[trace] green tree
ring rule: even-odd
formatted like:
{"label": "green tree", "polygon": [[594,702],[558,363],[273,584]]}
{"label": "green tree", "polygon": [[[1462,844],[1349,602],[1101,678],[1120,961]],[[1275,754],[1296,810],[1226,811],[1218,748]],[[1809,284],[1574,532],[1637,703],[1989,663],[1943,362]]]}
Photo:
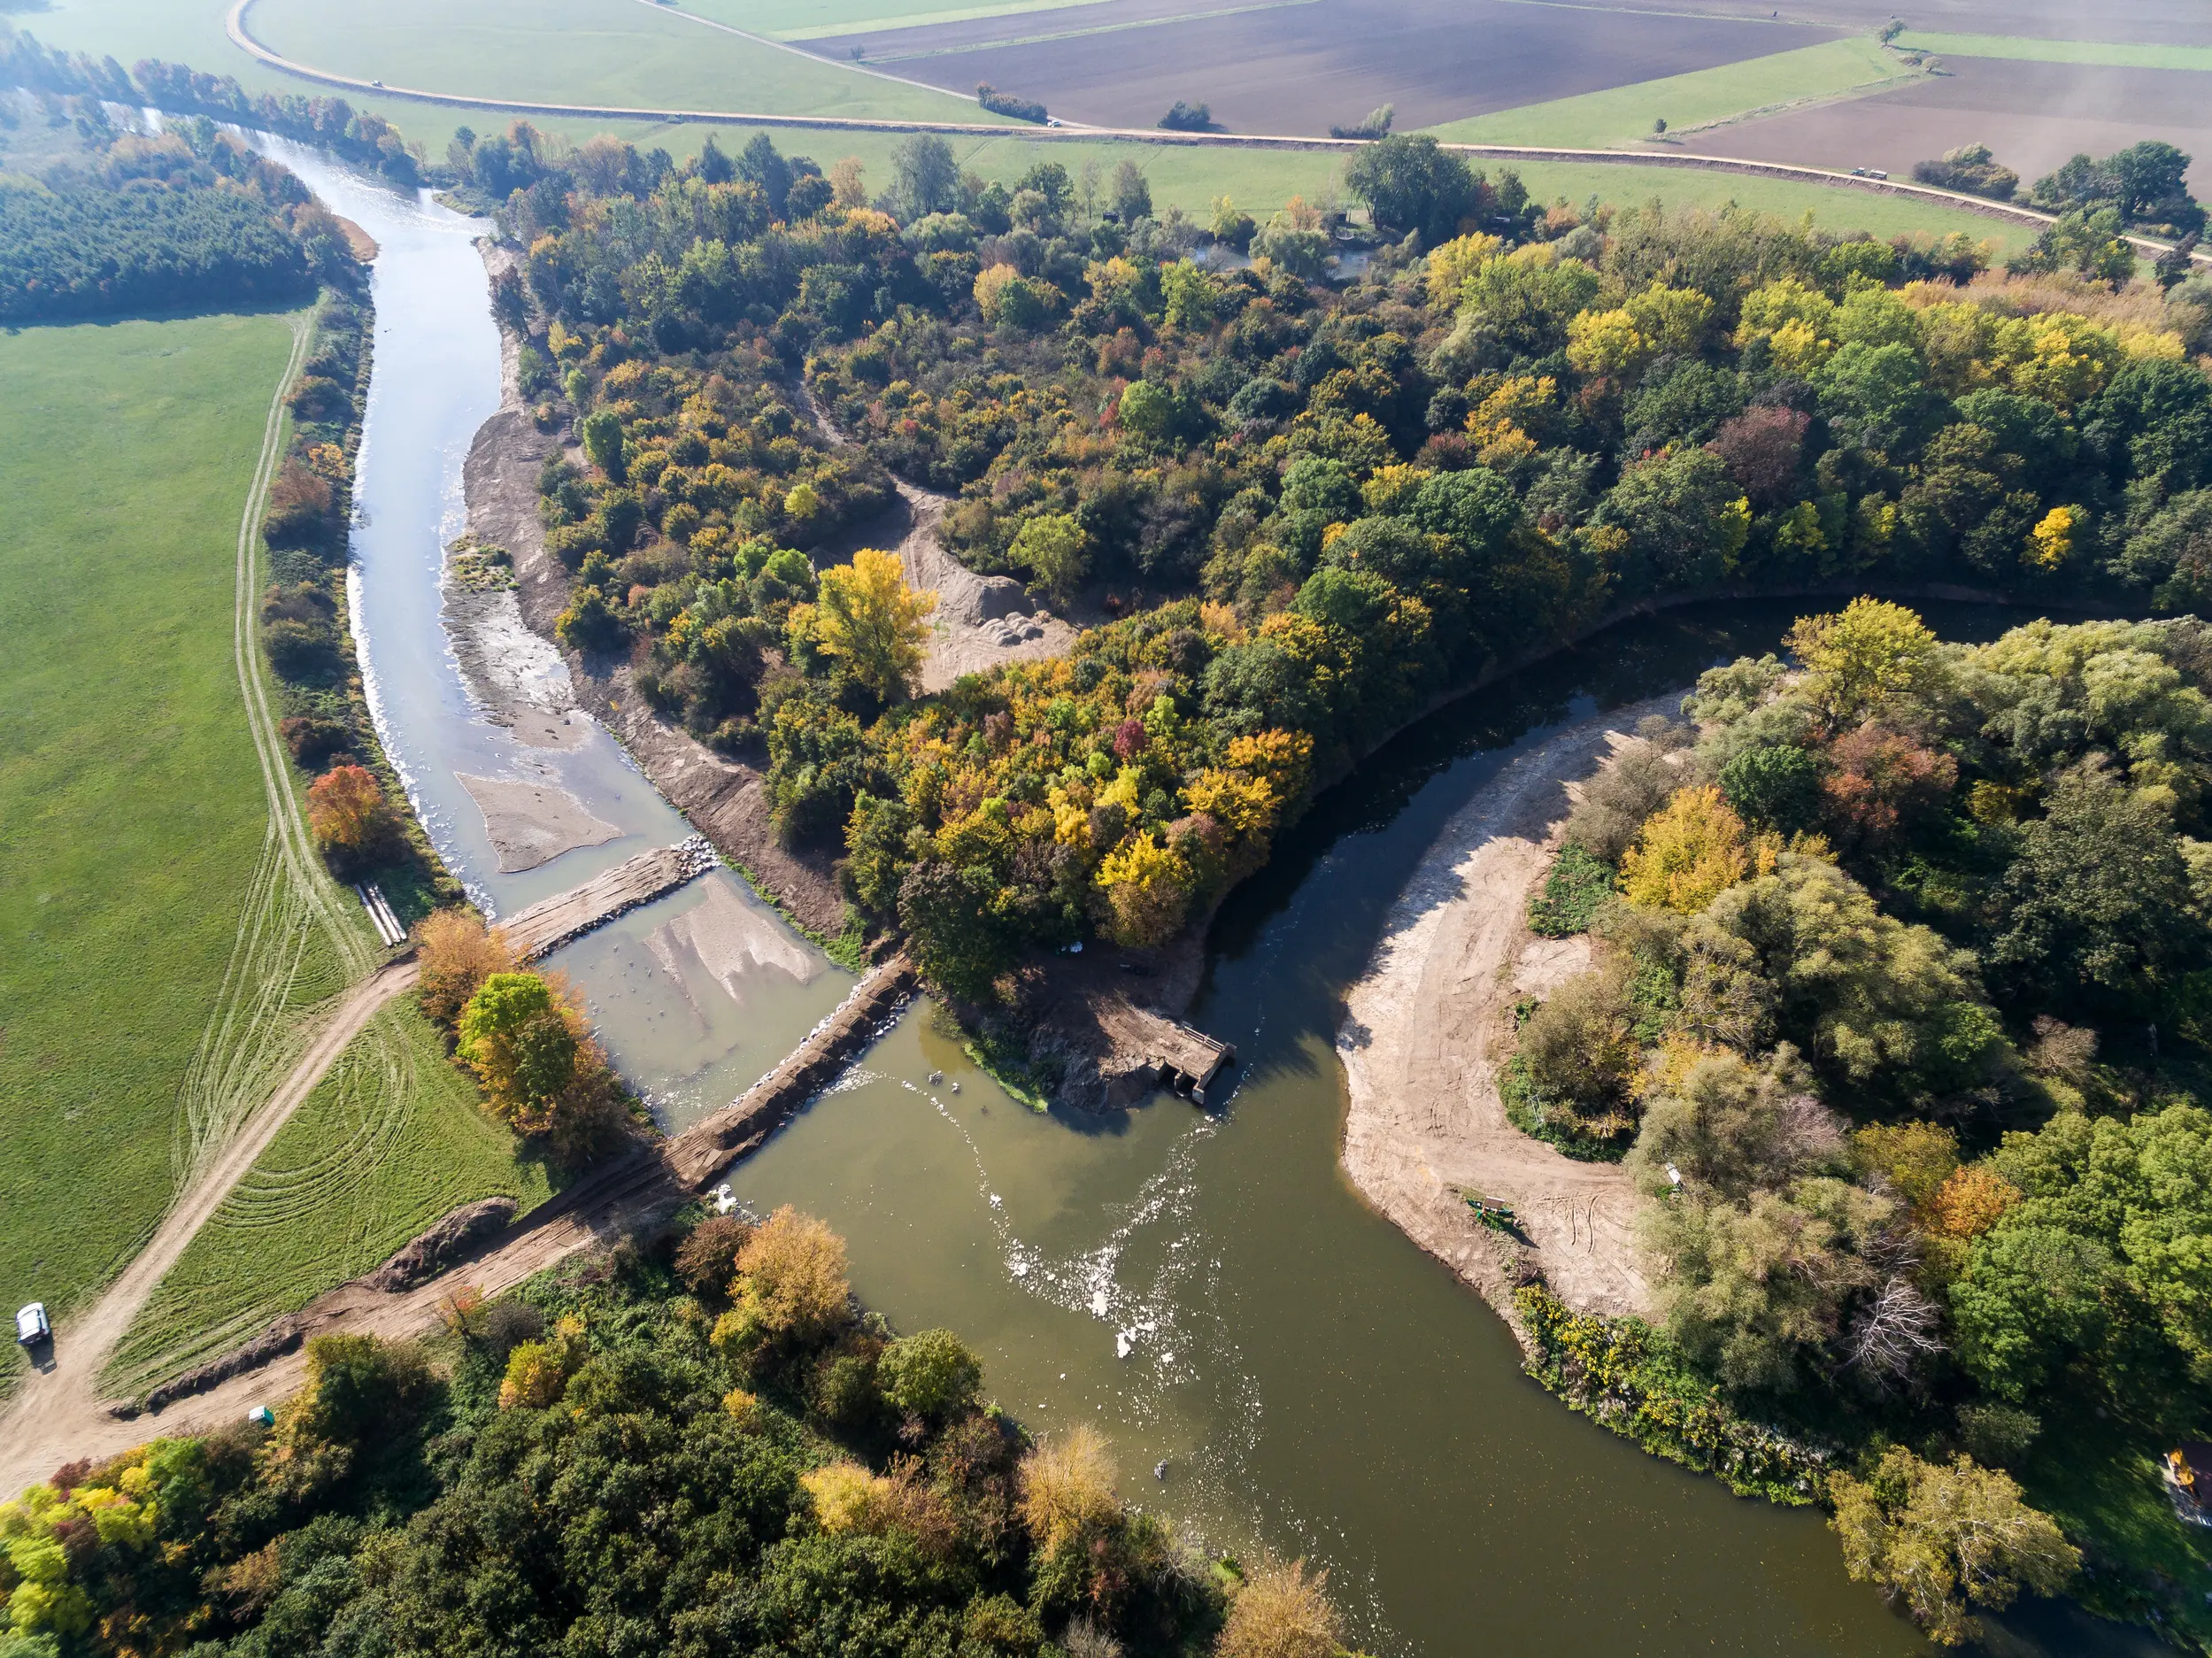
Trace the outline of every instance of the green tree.
{"label": "green tree", "polygon": [[2118,1006],[2147,1006],[2160,987],[2200,963],[2206,945],[2202,926],[2191,921],[2189,876],[2166,811],[2098,765],[2084,764],[2062,776],[2050,792],[2044,815],[2022,827],[2020,851],[2006,874],[2000,923],[1987,956],[1998,975],[2047,998],[2073,996],[2087,986]]}
{"label": "green tree", "polygon": [[1954,1646],[1979,1638],[1980,1625],[1967,1607],[2002,1611],[2023,1591],[2050,1597],[2064,1591],[2079,1568],[2080,1556],[2049,1516],[2026,1504],[2015,1480],[1961,1456],[1949,1465],[1923,1461],[1903,1447],[1892,1447],[1865,1479],[1838,1473],[1829,1484],[1847,1569],[1855,1580],[1877,1585],[1938,1643]]}
{"label": "green tree", "polygon": [[575,1077],[581,1047],[569,1015],[545,979],[536,973],[511,972],[488,976],[464,1009],[457,1023],[457,1053],[474,1071],[497,1111],[517,1124],[549,1122],[555,1101]]}
{"label": "green tree", "polygon": [[1704,449],[1671,450],[1630,465],[1599,507],[1598,521],[1622,531],[1628,543],[1623,589],[1638,593],[1697,586],[1716,581],[1731,570],[1748,535],[1750,508],[1719,457]]}
{"label": "green tree", "polygon": [[982,1384],[982,1363],[952,1331],[935,1329],[892,1341],[878,1361],[877,1377],[884,1396],[903,1413],[931,1423],[940,1423],[973,1406]]}
{"label": "green tree", "polygon": [[591,463],[614,482],[622,482],[626,476],[623,435],[620,419],[613,410],[600,409],[585,417],[581,426],[582,443]]}
{"label": "green tree", "polygon": [[1435,248],[1458,235],[1461,221],[1474,216],[1482,203],[1483,182],[1462,158],[1443,150],[1434,137],[1419,134],[1395,134],[1362,146],[1347,165],[1345,180],[1352,193],[1369,204],[1377,227],[1400,235],[1418,233],[1425,248]]}
{"label": "green tree", "polygon": [[890,212],[903,224],[912,224],[932,213],[958,212],[963,206],[958,159],[947,140],[934,134],[913,134],[901,140],[892,150],[892,182],[885,201]]}
{"label": "green tree", "polygon": [[1009,556],[1014,563],[1030,571],[1033,582],[1062,606],[1070,601],[1089,572],[1090,538],[1078,520],[1071,515],[1047,513],[1025,522],[1010,547]]}

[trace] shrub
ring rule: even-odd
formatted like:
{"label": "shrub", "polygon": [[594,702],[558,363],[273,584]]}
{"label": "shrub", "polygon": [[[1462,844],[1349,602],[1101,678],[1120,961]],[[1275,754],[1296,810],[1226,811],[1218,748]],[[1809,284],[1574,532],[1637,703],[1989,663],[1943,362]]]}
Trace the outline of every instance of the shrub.
{"label": "shrub", "polygon": [[735,1215],[709,1216],[690,1233],[677,1250],[674,1263],[678,1276],[695,1295],[724,1296],[729,1288],[740,1254],[755,1230],[750,1222]]}
{"label": "shrub", "polygon": [[1193,132],[1204,132],[1211,129],[1213,122],[1209,105],[1204,103],[1191,104],[1178,99],[1156,124],[1162,130]]}
{"label": "shrub", "polygon": [[284,678],[300,683],[326,683],[335,677],[343,663],[335,636],[329,627],[286,619],[265,625],[261,639],[273,667]]}
{"label": "shrub", "polygon": [[1538,1006],[1521,1032],[1518,1053],[1531,1089],[1546,1114],[1563,1114],[1573,1129],[1603,1137],[1628,1125],[1620,1115],[1641,1053],[1632,1032],[1634,1019],[1625,967],[1616,961],[1570,978]]}
{"label": "shrub", "polygon": [[1022,1522],[1039,1548],[1051,1551],[1067,1542],[1091,1535],[1119,1515],[1120,1504],[1114,1489],[1114,1469],[1103,1438],[1084,1423],[1038,1443],[1022,1460],[1018,1473],[1019,1510]]}
{"label": "shrub", "polygon": [[1585,931],[1612,887],[1613,871],[1579,844],[1563,844],[1553,861],[1540,889],[1530,896],[1529,922],[1531,930],[1546,937],[1568,937]]}
{"label": "shrub", "polygon": [[267,510],[263,521],[263,537],[271,548],[313,547],[321,545],[330,534],[335,495],[329,483],[295,458],[288,459],[270,489]]}
{"label": "shrub", "polygon": [[1226,1623],[1215,1646],[1216,1658],[1335,1658],[1343,1651],[1341,1619],[1326,1595],[1327,1570],[1307,1575],[1303,1559],[1287,1564],[1270,1559],[1246,1579],[1232,1599]]}
{"label": "shrub", "polygon": [[940,1423],[972,1405],[982,1382],[981,1362],[952,1331],[937,1329],[893,1341],[879,1360],[878,1377],[884,1396],[904,1413],[930,1423]]}
{"label": "shrub", "polygon": [[352,730],[343,722],[315,716],[287,716],[280,724],[280,736],[296,763],[305,770],[317,770],[335,756],[349,752],[353,743]]}
{"label": "shrub", "polygon": [[1610,760],[1584,783],[1563,834],[1566,843],[1584,848],[1592,857],[1609,864],[1617,864],[1644,824],[1686,780],[1685,771],[1669,749],[1641,739],[1624,744]]}
{"label": "shrub", "polygon": [[1049,120],[1046,105],[1036,101],[998,91],[988,83],[980,83],[976,89],[977,100],[981,107],[991,112],[1013,119],[1041,124]]}

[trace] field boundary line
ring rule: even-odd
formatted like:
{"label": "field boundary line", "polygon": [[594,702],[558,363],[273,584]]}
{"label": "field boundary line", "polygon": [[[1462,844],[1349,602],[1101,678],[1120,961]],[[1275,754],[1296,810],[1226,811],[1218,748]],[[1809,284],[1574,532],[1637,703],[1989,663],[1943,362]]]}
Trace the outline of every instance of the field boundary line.
{"label": "field boundary line", "polygon": [[[319,83],[441,105],[505,112],[656,123],[789,127],[796,129],[934,133],[1043,143],[1100,142],[1207,147],[1349,151],[1365,142],[1295,135],[1172,133],[1160,130],[1067,126],[1051,127],[844,117],[802,116],[513,101],[385,86],[313,67],[283,57],[250,37],[243,19],[253,0],[235,0],[225,23],[232,42],[263,63]],[[1974,214],[2043,228],[2055,225],[2056,215],[1928,186],[1787,164],[1707,155],[1564,147],[1445,143],[1440,147],[1469,157],[1499,159],[1654,166],[1728,172],[1924,200]],[[2170,251],[2170,244],[2148,236],[2129,235],[2131,245],[2151,257]],[[2195,253],[2194,262],[2212,266],[2212,249]]]}

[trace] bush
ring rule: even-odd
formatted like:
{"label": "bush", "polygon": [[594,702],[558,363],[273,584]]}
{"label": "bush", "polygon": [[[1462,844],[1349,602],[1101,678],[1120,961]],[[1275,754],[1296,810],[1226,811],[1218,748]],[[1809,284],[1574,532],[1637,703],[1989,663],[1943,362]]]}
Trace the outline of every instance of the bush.
{"label": "bush", "polygon": [[695,1295],[721,1297],[728,1292],[740,1254],[756,1230],[749,1222],[735,1215],[710,1216],[695,1228],[677,1248],[674,1263],[677,1276]]}
{"label": "bush", "polygon": [[267,508],[262,526],[264,539],[272,549],[320,547],[331,535],[335,495],[330,484],[295,458],[288,459],[270,490]]}
{"label": "bush", "polygon": [[1156,125],[1162,130],[1191,132],[1203,132],[1211,130],[1213,124],[1210,108],[1206,103],[1190,104],[1178,99]]}
{"label": "bush", "polygon": [[285,679],[300,683],[320,684],[331,682],[343,665],[335,635],[329,627],[286,619],[263,626],[262,643],[273,667]]}
{"label": "bush", "polygon": [[1640,1053],[1632,1031],[1634,1016],[1624,966],[1612,962],[1568,980],[1535,1011],[1521,1032],[1518,1053],[1534,1093],[1547,1111],[1563,1115],[1571,1128],[1603,1137],[1632,1126],[1623,1109]]}
{"label": "bush", "polygon": [[942,1423],[972,1406],[982,1380],[982,1363],[953,1332],[937,1329],[893,1341],[884,1351],[878,1364],[878,1377],[884,1397],[904,1413],[929,1423]]}
{"label": "bush", "polygon": [[1038,1548],[1049,1551],[1093,1534],[1120,1514],[1120,1502],[1114,1491],[1114,1469],[1103,1438],[1087,1424],[1079,1424],[1037,1445],[1022,1459],[1019,1471],[1020,1515]]}
{"label": "bush", "polygon": [[1996,163],[1987,145],[1972,143],[1947,150],[1940,159],[1918,161],[1912,169],[1915,181],[1932,187],[1964,192],[2000,201],[2010,201],[2021,182],[2016,173]]}
{"label": "bush", "polygon": [[1048,111],[1043,104],[997,90],[988,83],[980,83],[976,89],[977,102],[986,111],[1012,119],[1042,124],[1048,120]]}
{"label": "bush", "polygon": [[347,724],[319,716],[289,716],[280,722],[280,736],[295,762],[305,770],[318,770],[334,757],[351,750],[354,736]]}
{"label": "bush", "polygon": [[1691,775],[1670,749],[1641,738],[1623,745],[1609,761],[1584,783],[1563,834],[1566,843],[1582,847],[1594,858],[1608,864],[1617,864],[1647,820]]}
{"label": "bush", "polygon": [[1613,870],[1578,844],[1564,844],[1554,859],[1539,891],[1530,896],[1529,922],[1531,930],[1546,937],[1563,937],[1586,931],[1595,913],[1612,891]]}
{"label": "bush", "polygon": [[1214,1650],[1217,1658],[1336,1658],[1343,1650],[1341,1620],[1325,1593],[1329,1574],[1325,1569],[1308,1576],[1302,1559],[1287,1564],[1270,1559],[1246,1579],[1231,1601],[1229,1616]]}

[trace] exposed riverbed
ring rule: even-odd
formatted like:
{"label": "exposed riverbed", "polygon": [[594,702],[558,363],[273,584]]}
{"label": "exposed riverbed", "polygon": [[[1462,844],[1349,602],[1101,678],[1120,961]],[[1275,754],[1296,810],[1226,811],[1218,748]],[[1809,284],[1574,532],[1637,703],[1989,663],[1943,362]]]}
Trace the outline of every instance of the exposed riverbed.
{"label": "exposed riverbed", "polygon": [[[1272,1547],[1328,1566],[1362,1645],[1377,1653],[1911,1654],[1926,1644],[1846,1575],[1820,1517],[1737,1500],[1575,1417],[1522,1376],[1513,1339],[1478,1299],[1360,1200],[1338,1168],[1345,1091],[1335,1045],[1345,989],[1365,969],[1399,894],[1449,821],[1511,759],[1568,721],[1683,686],[1710,661],[1773,646],[1790,607],[1732,605],[1715,615],[1638,622],[1459,704],[1400,737],[1285,837],[1271,867],[1233,895],[1215,923],[1194,1022],[1237,1045],[1243,1063],[1233,1094],[1210,1115],[1167,1097],[1126,1115],[1032,1114],[989,1083],[927,1006],[915,1009],[857,1071],[732,1176],[755,1207],[793,1202],[823,1215],[850,1239],[858,1292],[901,1328],[954,1327],[983,1353],[990,1391],[1036,1431],[1092,1421],[1115,1443],[1128,1493],[1177,1516],[1216,1547]],[[569,713],[562,744],[522,743],[471,694],[441,623],[442,550],[462,531],[461,460],[500,400],[498,348],[471,220],[383,190],[288,148],[284,158],[379,243],[377,350],[354,538],[353,612],[381,731],[444,857],[476,895],[506,912],[689,829],[595,722]],[[674,1125],[729,1101],[831,1006],[849,981],[725,873],[559,952],[622,1067]],[[2061,1611],[2019,1620],[2008,1652],[2148,1652],[2133,1635]],[[558,791],[569,848],[503,872],[496,819],[526,814],[532,790]],[[1946,632],[1989,631],[2002,620],[1947,612],[1933,618]],[[563,836],[506,822],[505,839],[544,852]]]}

